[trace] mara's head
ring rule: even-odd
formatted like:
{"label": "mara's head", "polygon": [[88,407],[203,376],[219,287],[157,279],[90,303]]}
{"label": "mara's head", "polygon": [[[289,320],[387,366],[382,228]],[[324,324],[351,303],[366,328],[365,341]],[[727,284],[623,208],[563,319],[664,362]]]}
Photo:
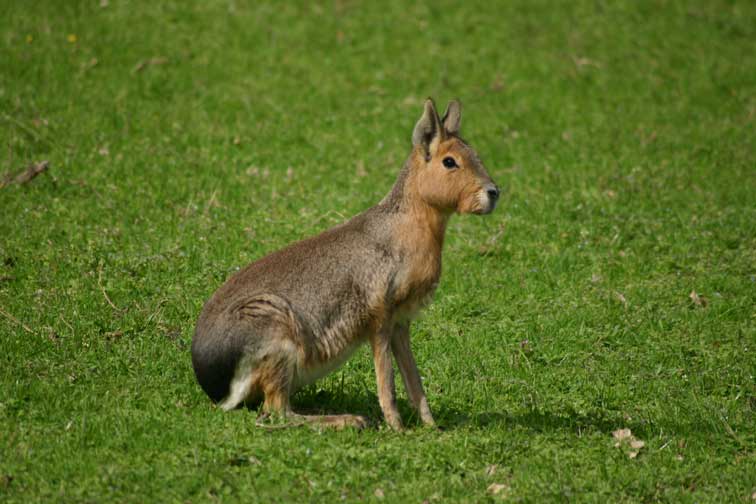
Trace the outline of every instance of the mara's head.
{"label": "mara's head", "polygon": [[488,214],[494,209],[499,196],[499,189],[490,177],[475,151],[459,137],[461,118],[461,104],[457,101],[450,102],[443,117],[439,117],[432,99],[425,101],[423,114],[415,127],[413,134],[413,164],[416,187],[420,197],[428,204],[443,211],[463,213]]}

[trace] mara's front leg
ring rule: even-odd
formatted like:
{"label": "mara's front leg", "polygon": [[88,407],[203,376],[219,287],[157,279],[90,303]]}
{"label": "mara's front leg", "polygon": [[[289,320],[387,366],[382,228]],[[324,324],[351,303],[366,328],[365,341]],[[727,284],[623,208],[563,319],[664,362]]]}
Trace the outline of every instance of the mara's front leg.
{"label": "mara's front leg", "polygon": [[402,430],[402,424],[396,401],[396,397],[393,366],[390,347],[391,347],[391,332],[382,330],[376,333],[371,337],[370,341],[373,353],[375,371],[377,382],[377,390],[379,401],[386,422],[393,430]]}
{"label": "mara's front leg", "polygon": [[409,398],[412,405],[417,411],[423,423],[430,426],[436,426],[432,416],[422,384],[419,372],[413,355],[411,350],[409,324],[394,326],[391,336],[391,347],[399,368]]}

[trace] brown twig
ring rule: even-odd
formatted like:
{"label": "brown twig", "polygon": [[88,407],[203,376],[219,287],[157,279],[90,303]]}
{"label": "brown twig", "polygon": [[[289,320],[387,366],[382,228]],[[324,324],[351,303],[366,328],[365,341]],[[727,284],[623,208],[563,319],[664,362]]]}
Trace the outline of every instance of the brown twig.
{"label": "brown twig", "polygon": [[1,314],[16,324],[19,325],[25,330],[30,333],[34,333],[34,331],[29,327],[21,321],[0,307],[0,314]]}
{"label": "brown twig", "polygon": [[139,61],[132,69],[131,73],[135,74],[142,71],[149,66],[163,65],[168,63],[168,59],[164,57],[154,57],[145,60]]}
{"label": "brown twig", "polygon": [[98,268],[98,285],[108,304],[115,310],[119,312],[123,312],[124,310],[117,307],[112,301],[109,297],[102,284],[102,262],[100,262]]}
{"label": "brown twig", "polygon": [[15,177],[14,182],[17,184],[24,184],[29,182],[37,176],[42,173],[48,170],[49,166],[49,161],[42,161],[38,163],[33,163],[28,166],[25,170]]}

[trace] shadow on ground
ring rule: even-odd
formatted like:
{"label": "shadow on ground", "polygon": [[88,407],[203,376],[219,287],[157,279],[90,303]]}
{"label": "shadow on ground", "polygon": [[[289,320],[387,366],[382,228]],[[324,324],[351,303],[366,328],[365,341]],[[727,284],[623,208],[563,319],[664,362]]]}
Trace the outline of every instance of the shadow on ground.
{"label": "shadow on ground", "polygon": [[505,411],[465,412],[448,408],[441,408],[437,415],[440,424],[449,430],[476,428],[487,429],[491,428],[522,429],[538,432],[546,432],[587,430],[610,433],[619,427],[617,419],[608,418],[602,415],[581,415],[576,413],[543,411],[532,410],[524,413],[509,413]]}
{"label": "shadow on ground", "polygon": [[[441,430],[450,431],[461,429],[497,429],[528,430],[534,432],[564,432],[592,431],[608,434],[621,427],[629,427],[635,431],[642,429],[643,425],[623,420],[619,411],[614,417],[609,417],[604,414],[582,414],[570,411],[541,411],[535,410],[519,413],[511,413],[503,411],[466,412],[455,408],[439,406],[434,409],[434,416]],[[308,414],[353,414],[366,416],[373,424],[379,424],[383,418],[377,396],[366,389],[363,393],[353,394],[334,393],[324,390],[306,390],[294,395],[292,407],[296,412]],[[398,399],[398,406],[405,425],[410,428],[422,426],[417,415],[405,399]],[[248,409],[257,409],[256,405]]]}

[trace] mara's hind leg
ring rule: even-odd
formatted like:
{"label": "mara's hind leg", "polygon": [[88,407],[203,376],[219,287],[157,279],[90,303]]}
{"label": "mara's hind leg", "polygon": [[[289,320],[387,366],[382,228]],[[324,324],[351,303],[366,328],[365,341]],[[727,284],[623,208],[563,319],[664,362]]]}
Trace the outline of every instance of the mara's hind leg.
{"label": "mara's hind leg", "polygon": [[[340,429],[347,427],[364,428],[369,424],[363,416],[347,414],[337,415],[307,415],[294,412],[291,407],[290,397],[293,392],[292,381],[296,362],[288,359],[262,367],[257,375],[257,382],[259,389],[263,391],[264,397],[262,411],[256,423],[259,427],[270,428],[280,428],[307,425]],[[284,420],[283,423],[267,423],[271,417],[278,417]]]}
{"label": "mara's hind leg", "polygon": [[[244,321],[249,332],[259,335],[254,344],[247,347],[248,354],[245,361],[250,363],[247,371],[244,375],[244,387],[238,387],[245,394],[244,402],[253,403],[263,398],[262,412],[258,418],[257,425],[274,428],[308,424],[312,425],[339,428],[350,427],[364,428],[368,421],[363,417],[355,415],[305,415],[292,412],[290,398],[296,389],[294,384],[297,367],[307,360],[308,352],[315,345],[309,341],[298,316],[287,301],[275,295],[259,295],[238,303],[233,310],[240,321]],[[266,423],[272,416],[284,419],[283,424]],[[242,397],[234,397],[232,401],[240,401]]]}
{"label": "mara's hind leg", "polygon": [[[273,379],[262,384],[265,398],[260,415],[256,423],[259,427],[272,428],[281,428],[305,425],[319,426],[340,429],[347,427],[354,427],[360,429],[367,427],[368,423],[364,417],[350,414],[332,415],[309,415],[296,413],[291,409],[290,398],[291,390],[289,377],[279,374]],[[285,421],[282,423],[267,423],[271,417],[279,417]]]}

